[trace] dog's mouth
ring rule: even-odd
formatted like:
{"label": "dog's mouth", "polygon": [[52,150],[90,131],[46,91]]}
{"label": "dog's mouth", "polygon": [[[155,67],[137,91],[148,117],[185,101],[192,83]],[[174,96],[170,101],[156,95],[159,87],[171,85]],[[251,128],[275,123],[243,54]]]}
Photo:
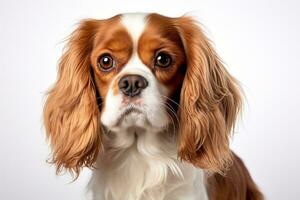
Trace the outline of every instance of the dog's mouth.
{"label": "dog's mouth", "polygon": [[130,107],[126,108],[120,116],[119,119],[120,117],[120,121],[121,120],[127,116],[134,113],[138,114],[142,114],[142,111],[139,109],[135,107]]}
{"label": "dog's mouth", "polygon": [[135,106],[127,106],[129,107],[125,108],[118,118],[116,126],[119,126],[123,121],[127,119],[132,118],[131,120],[137,120],[137,118],[142,117],[140,116],[144,114],[144,113],[141,109]]}

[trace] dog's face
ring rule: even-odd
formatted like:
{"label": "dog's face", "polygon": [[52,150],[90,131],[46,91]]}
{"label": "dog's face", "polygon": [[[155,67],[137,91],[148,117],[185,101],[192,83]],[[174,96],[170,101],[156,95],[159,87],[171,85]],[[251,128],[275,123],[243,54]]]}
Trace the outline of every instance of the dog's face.
{"label": "dog's face", "polygon": [[93,67],[95,83],[101,99],[101,121],[104,126],[110,130],[117,131],[126,131],[127,128],[135,127],[156,129],[158,131],[166,127],[173,120],[176,109],[169,103],[170,99],[175,99],[176,91],[180,89],[186,67],[184,47],[178,32],[169,19],[158,15],[129,14],[125,15],[121,15],[105,21],[96,34],[90,59]]}
{"label": "dog's face", "polygon": [[181,159],[197,166],[215,171],[222,171],[230,161],[229,137],[241,104],[240,96],[236,82],[226,70],[207,38],[194,20],[188,17],[171,18],[156,14],[124,14],[103,20],[86,20],[81,22],[79,27],[72,33],[59,65],[58,79],[48,96],[44,110],[44,116],[47,135],[50,139],[53,152],[53,161],[57,166],[58,171],[64,168],[74,172],[78,175],[83,166],[91,167],[103,150],[103,128],[121,133],[130,127],[146,128],[156,133],[166,128],[170,123],[174,123],[176,128],[178,155]]}

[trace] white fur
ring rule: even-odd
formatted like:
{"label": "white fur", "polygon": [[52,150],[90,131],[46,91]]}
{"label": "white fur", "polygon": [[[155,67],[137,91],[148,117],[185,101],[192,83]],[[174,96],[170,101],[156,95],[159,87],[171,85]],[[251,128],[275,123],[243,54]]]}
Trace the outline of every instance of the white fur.
{"label": "white fur", "polygon": [[[104,153],[97,161],[97,168],[93,173],[89,186],[93,200],[207,200],[204,171],[196,168],[189,164],[180,162],[177,158],[176,147],[176,133],[173,127],[174,123],[168,115],[166,108],[164,106],[168,90],[162,85],[157,82],[155,77],[149,69],[142,63],[137,54],[136,50],[137,42],[145,27],[145,14],[126,14],[122,16],[121,21],[133,38],[134,44],[134,53],[130,60],[113,81],[110,87],[107,95],[105,105],[101,117],[101,122],[107,129],[103,137],[104,142]],[[113,94],[111,87],[117,79],[125,74],[137,74],[145,77],[148,82],[148,86],[142,91],[141,96],[142,105],[137,105],[131,104],[125,105],[122,103],[123,97],[121,93]],[[133,113],[126,115],[120,122],[119,118],[128,107],[134,107],[142,111],[141,113]]]}

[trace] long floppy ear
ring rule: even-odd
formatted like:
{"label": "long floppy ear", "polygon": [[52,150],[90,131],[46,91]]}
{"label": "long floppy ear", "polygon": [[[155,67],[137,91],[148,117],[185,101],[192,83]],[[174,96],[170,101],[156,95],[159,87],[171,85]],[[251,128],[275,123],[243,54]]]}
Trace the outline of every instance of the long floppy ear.
{"label": "long floppy ear", "polygon": [[54,86],[49,92],[44,108],[44,122],[47,136],[50,140],[52,151],[52,162],[57,166],[57,173],[65,169],[78,176],[82,167],[92,167],[101,148],[101,142],[100,127],[98,119],[100,115],[96,99],[96,93],[91,72],[90,54],[92,47],[93,38],[99,25],[99,21],[93,20],[87,20],[80,23],[79,27],[72,33],[68,42],[64,53],[61,58],[59,65],[58,78]]}
{"label": "long floppy ear", "polygon": [[187,58],[187,68],[181,91],[180,101],[181,107],[179,113],[180,119],[178,153],[180,158],[193,164],[198,167],[221,173],[231,164],[231,152],[229,148],[229,137],[235,124],[236,118],[241,106],[241,99],[240,94],[236,80],[227,72],[218,56],[210,43],[208,39],[195,21],[188,17],[182,17],[177,19],[176,24],[184,44]]}

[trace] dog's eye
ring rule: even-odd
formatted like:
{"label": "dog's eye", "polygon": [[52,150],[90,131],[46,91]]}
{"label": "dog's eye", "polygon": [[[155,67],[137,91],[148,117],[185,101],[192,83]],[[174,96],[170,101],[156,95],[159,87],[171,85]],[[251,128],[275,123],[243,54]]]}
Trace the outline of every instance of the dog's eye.
{"label": "dog's eye", "polygon": [[172,62],[171,56],[166,53],[162,52],[158,53],[155,59],[155,66],[158,67],[162,68],[166,68],[170,66]]}
{"label": "dog's eye", "polygon": [[114,66],[114,60],[111,55],[107,54],[103,54],[105,55],[101,55],[98,59],[97,62],[97,66],[98,66],[100,70],[104,71],[108,71],[112,69]]}

